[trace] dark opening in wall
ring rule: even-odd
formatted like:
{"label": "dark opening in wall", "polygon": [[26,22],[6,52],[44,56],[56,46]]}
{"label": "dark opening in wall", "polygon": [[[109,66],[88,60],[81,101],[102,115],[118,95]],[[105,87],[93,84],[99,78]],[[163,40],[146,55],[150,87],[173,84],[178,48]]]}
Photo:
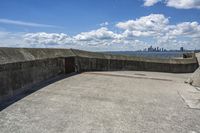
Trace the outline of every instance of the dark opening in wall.
{"label": "dark opening in wall", "polygon": [[75,72],[75,58],[73,57],[68,57],[66,58],[65,59],[65,72],[66,74]]}

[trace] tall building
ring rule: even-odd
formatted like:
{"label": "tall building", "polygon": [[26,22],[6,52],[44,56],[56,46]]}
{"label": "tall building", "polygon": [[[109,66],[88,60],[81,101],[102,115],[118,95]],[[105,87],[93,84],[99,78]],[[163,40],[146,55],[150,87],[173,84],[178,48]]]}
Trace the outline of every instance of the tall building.
{"label": "tall building", "polygon": [[180,51],[182,51],[183,53],[184,49],[183,47],[182,47],[180,47]]}

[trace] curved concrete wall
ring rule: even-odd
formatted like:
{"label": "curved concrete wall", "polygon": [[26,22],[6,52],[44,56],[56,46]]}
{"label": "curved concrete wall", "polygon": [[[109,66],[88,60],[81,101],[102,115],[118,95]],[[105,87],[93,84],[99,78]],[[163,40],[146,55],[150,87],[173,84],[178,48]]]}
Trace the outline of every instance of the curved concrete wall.
{"label": "curved concrete wall", "polygon": [[[59,49],[41,49],[19,48],[0,48],[0,102],[21,92],[27,89],[28,87],[50,78],[63,74],[67,72],[71,72],[71,70],[75,70],[76,72],[91,71],[103,71],[126,70],[137,70],[148,71],[171,72],[178,73],[187,72],[191,72],[195,71],[198,66],[197,60],[196,58],[182,59],[172,59],[168,60],[160,59],[142,58],[130,56],[105,54],[93,52],[88,52],[79,50]],[[66,69],[69,67],[75,67],[73,68]]]}
{"label": "curved concrete wall", "polygon": [[161,72],[180,73],[191,73],[195,71],[198,66],[196,63],[185,64],[165,63],[152,62],[140,61],[123,60],[111,59],[107,59],[91,58],[79,57],[77,58],[76,59],[76,63],[80,72],[91,71],[118,71],[122,70],[133,71],[150,71]]}
{"label": "curved concrete wall", "polygon": [[40,82],[45,80],[59,75],[64,73],[65,71],[65,62],[64,57],[74,57],[74,54],[70,51],[72,50],[64,49],[40,49],[18,48],[0,48],[0,102],[6,99],[16,95],[27,89],[29,87]]}
{"label": "curved concrete wall", "polygon": [[62,58],[54,58],[50,59],[46,59],[30,61],[23,62],[19,62],[0,65],[0,101],[1,101],[10,97],[14,96],[19,93],[25,90],[32,85],[40,82],[63,73],[64,73],[64,62]]}
{"label": "curved concrete wall", "polygon": [[79,71],[108,71],[125,70],[146,71],[168,72],[175,73],[190,73],[195,71],[198,67],[197,59],[195,57],[191,58],[177,59],[158,59],[152,58],[136,57],[132,56],[116,55],[105,54],[99,53],[89,52],[78,50],[73,50],[74,54],[77,56],[76,59],[76,66],[78,67]]}
{"label": "curved concrete wall", "polygon": [[61,57],[68,57],[75,56],[73,52],[71,50],[67,49],[57,49],[33,48],[0,48],[0,64],[4,64],[18,62],[23,62],[36,60],[47,59]]}

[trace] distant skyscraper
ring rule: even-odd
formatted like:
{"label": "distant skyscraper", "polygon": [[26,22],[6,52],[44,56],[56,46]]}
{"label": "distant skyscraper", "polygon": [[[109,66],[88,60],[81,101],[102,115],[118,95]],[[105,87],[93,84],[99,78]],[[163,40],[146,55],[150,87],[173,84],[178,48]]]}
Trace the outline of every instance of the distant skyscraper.
{"label": "distant skyscraper", "polygon": [[184,49],[183,47],[182,47],[180,47],[180,51],[182,51],[183,53]]}

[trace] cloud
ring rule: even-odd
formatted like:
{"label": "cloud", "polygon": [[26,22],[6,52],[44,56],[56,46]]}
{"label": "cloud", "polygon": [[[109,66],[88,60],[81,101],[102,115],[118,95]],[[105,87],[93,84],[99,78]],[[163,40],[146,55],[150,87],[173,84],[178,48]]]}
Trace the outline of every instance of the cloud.
{"label": "cloud", "polygon": [[48,33],[44,32],[28,33],[15,33],[0,31],[0,46],[36,47],[73,48],[88,50],[95,50],[93,51],[102,50],[136,50],[145,48],[151,45],[157,46],[169,49],[178,49],[182,46],[187,49],[200,49],[200,24],[197,22],[183,22],[176,24],[170,24],[170,18],[162,14],[149,14],[151,15],[141,17],[136,19],[119,22],[115,25],[115,29],[118,33],[108,29],[109,28],[104,27],[86,32],[82,32],[74,36],[70,36],[64,33]]}
{"label": "cloud", "polygon": [[144,6],[152,6],[159,2],[161,2],[165,4],[165,5],[169,7],[173,7],[179,9],[200,9],[200,0],[144,0]]}
{"label": "cloud", "polygon": [[37,27],[52,28],[58,28],[58,26],[50,25],[35,23],[31,22],[27,22],[15,20],[6,19],[0,18],[0,23],[8,24],[15,25],[26,26],[33,27]]}
{"label": "cloud", "polygon": [[118,49],[125,50],[123,49],[130,50],[132,46],[133,47],[137,48],[136,46],[140,47],[148,46],[146,45],[142,41],[131,39],[133,40],[126,40],[122,38],[122,35],[114,33],[115,32],[109,31],[107,28],[103,27],[102,28],[95,30],[94,30],[87,32],[83,32],[74,36],[69,36],[63,33],[47,33],[43,32],[35,33],[28,33],[23,35],[23,43],[25,44],[29,44],[26,46],[31,47],[51,47],[70,48],[74,48],[88,50],[95,50],[93,51],[102,50],[120,50]]}
{"label": "cloud", "polygon": [[161,1],[162,0],[144,0],[144,6],[152,6]]}
{"label": "cloud", "polygon": [[166,0],[166,5],[170,7],[174,7],[178,9],[192,9],[193,8],[200,9],[200,0]]}
{"label": "cloud", "polygon": [[115,43],[115,44],[120,42],[121,44],[120,40],[122,40],[122,35],[112,32],[114,31],[107,30],[109,29],[105,27],[101,27],[101,28],[87,32],[83,32],[73,37],[77,43],[84,44],[82,45],[97,46],[106,46],[111,45]]}
{"label": "cloud", "polygon": [[116,24],[116,28],[117,27],[121,29],[125,30],[124,35],[128,37],[137,36],[154,36],[162,34],[159,32],[164,29],[169,22],[169,19],[167,18],[162,14],[150,14],[150,15],[142,17],[138,19],[134,20],[129,20],[124,22],[120,22]]}
{"label": "cloud", "polygon": [[99,40],[110,40],[116,38],[117,38],[118,35],[114,33],[113,32],[108,30],[106,27],[102,27],[102,28],[95,30],[93,30],[89,32],[83,32],[75,36],[74,38],[79,41],[84,41]]}
{"label": "cloud", "polygon": [[180,23],[175,26],[169,31],[169,35],[173,36],[177,36],[188,37],[195,38],[200,37],[200,26],[198,22],[182,22],[184,23]]}
{"label": "cloud", "polygon": [[174,25],[170,25],[169,22],[169,18],[164,16],[163,14],[150,14],[150,15],[142,17],[138,19],[134,20],[129,20],[124,22],[120,22],[116,24],[116,28],[117,27],[124,30],[123,35],[128,37],[149,37],[166,36],[166,35],[175,37],[179,36],[186,37],[200,37],[200,24],[197,22],[184,22]]}
{"label": "cloud", "polygon": [[64,46],[66,45],[70,45],[74,44],[73,39],[69,36],[63,33],[57,34],[59,33],[50,33],[40,32],[38,33],[29,33],[24,35],[23,37],[25,42],[29,44],[46,45],[44,46],[60,45]]}
{"label": "cloud", "polygon": [[108,22],[104,22],[99,25],[102,27],[104,27],[109,25],[109,23]]}
{"label": "cloud", "polygon": [[15,33],[4,31],[0,31],[0,41],[1,39],[0,43],[0,47],[23,47],[25,45],[23,41],[23,37],[24,33]]}
{"label": "cloud", "polygon": [[162,14],[149,14],[151,15],[140,17],[139,19],[124,21],[126,22],[120,22],[116,24],[116,27],[121,29],[123,30],[121,34],[124,38],[128,39],[131,38],[139,38],[143,40],[146,38],[146,39],[150,39],[150,42],[154,42],[154,45],[171,49],[180,48],[178,47],[183,46],[187,48],[192,49],[200,47],[200,45],[197,40],[199,40],[200,42],[200,24],[197,22],[184,22],[173,25],[171,24],[170,23],[169,17],[167,17]]}

